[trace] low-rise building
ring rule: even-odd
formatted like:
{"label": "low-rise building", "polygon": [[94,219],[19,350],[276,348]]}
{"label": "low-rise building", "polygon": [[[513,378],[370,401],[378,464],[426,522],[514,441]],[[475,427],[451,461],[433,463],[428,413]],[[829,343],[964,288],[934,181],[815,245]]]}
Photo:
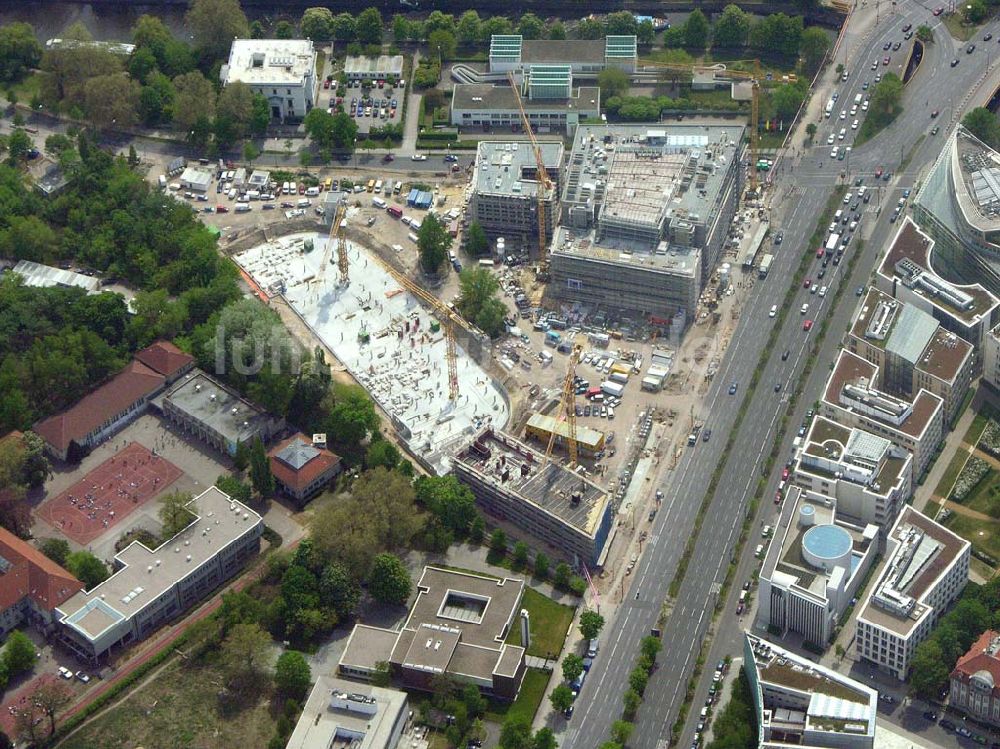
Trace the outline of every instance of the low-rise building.
{"label": "low-rise building", "polygon": [[304,434],[298,433],[276,444],[268,453],[271,471],[281,491],[301,505],[317,494],[341,472],[341,458]]}
{"label": "low-rise building", "polygon": [[99,292],[100,282],[97,277],[86,275],[72,271],[42,264],[32,261],[22,259],[15,264],[11,272],[20,275],[25,286],[34,287],[80,287],[89,293]]}
{"label": "low-rise building", "polygon": [[479,506],[489,514],[511,523],[547,544],[557,553],[569,558],[576,566],[580,562],[592,568],[598,565],[613,522],[612,504],[606,491],[591,481],[560,465],[546,460],[543,454],[510,436],[487,427],[477,434],[469,445],[457,453],[453,461],[453,471],[460,481],[470,487]]}
{"label": "low-rise building", "polygon": [[155,549],[150,549],[137,540],[114,556],[115,573],[88,592],[79,592],[55,607],[62,641],[81,657],[93,661],[101,659],[115,648],[124,648],[147,637],[158,628],[181,614],[239,572],[247,561],[258,552],[263,523],[259,514],[212,486],[187,504],[193,519],[187,527]]}
{"label": "low-rise building", "polygon": [[848,428],[822,417],[816,417],[794,461],[793,481],[810,497],[835,503],[838,519],[860,527],[873,524],[885,532],[892,526],[900,508],[912,494],[912,456],[906,451],[895,446],[887,439],[860,429]]}
{"label": "low-rise building", "polygon": [[[555,433],[555,444],[565,449],[566,441],[569,435],[569,426],[566,422],[555,417],[535,412],[530,416],[525,428],[525,438],[538,440],[542,444],[547,446],[553,432]],[[582,455],[592,458],[605,447],[606,435],[601,431],[577,424],[576,429],[576,439],[578,452]]]}
{"label": "low-rise building", "polygon": [[962,591],[968,579],[971,544],[911,507],[905,506],[888,536],[885,561],[877,574],[875,586],[860,608],[857,618],[855,644],[857,657],[900,679],[905,680],[914,651],[927,636],[938,619]]}
{"label": "low-rise building", "polygon": [[180,184],[183,189],[201,193],[207,193],[211,185],[213,177],[212,173],[206,169],[202,169],[195,167],[187,167],[182,174],[180,178]]}
{"label": "low-rise building", "polygon": [[853,599],[878,553],[879,528],[873,524],[860,527],[838,522],[835,510],[824,502],[806,496],[794,486],[786,495],[773,537],[765,555],[759,578],[757,617],[758,625],[783,637],[789,632],[795,632],[817,647],[824,648],[833,635],[838,621]]}
{"label": "low-rise building", "polygon": [[878,389],[876,385],[880,380],[878,366],[846,350],[841,350],[822,395],[819,414],[845,427],[861,429],[888,439],[895,446],[912,453],[915,477],[920,477],[926,471],[943,437],[944,425],[944,403],[940,397],[922,388],[912,399],[896,397]]}
{"label": "low-rise building", "polygon": [[878,387],[894,395],[913,397],[923,388],[944,400],[944,420],[949,424],[958,412],[973,379],[975,360],[973,344],[943,327],[930,314],[911,304],[892,297],[877,288],[870,287],[859,307],[846,338],[846,347],[853,353],[878,366],[880,378]]}
{"label": "low-rise building", "polygon": [[332,749],[339,747],[354,749],[396,749],[407,723],[407,694],[401,691],[350,682],[321,674],[314,684],[301,715],[286,745],[286,749]]}
{"label": "low-rise building", "polygon": [[238,80],[248,85],[254,93],[264,96],[268,101],[272,119],[299,121],[315,106],[318,84],[316,65],[317,53],[311,40],[293,39],[235,39],[232,44],[227,63],[221,67],[220,76],[223,86]]}
{"label": "low-rise building", "polygon": [[746,632],[744,636],[744,657],[743,668],[749,682],[758,731],[759,746],[769,749],[786,746],[844,749],[873,749],[875,743],[878,692],[838,672],[813,662],[793,652]]}
{"label": "low-rise building", "polygon": [[258,436],[265,445],[284,425],[282,419],[270,415],[244,399],[235,391],[229,388],[200,370],[194,369],[185,375],[159,398],[154,403],[168,419],[224,454],[234,457],[239,443],[250,443]]}
{"label": "low-rise building", "polygon": [[[574,86],[569,66],[563,66],[561,82],[554,83],[551,69],[558,66],[531,66],[531,72],[520,85],[524,90],[521,95],[522,107],[535,132],[563,131],[572,134],[579,123],[600,117],[600,89],[596,87]],[[467,83],[455,85],[450,105],[450,119],[453,126],[471,128],[489,127],[519,129],[523,124],[515,93],[506,83]]]}
{"label": "low-rise building", "polygon": [[949,707],[964,713],[975,719],[995,726],[1000,725],[1000,633],[993,630],[986,630],[959,660],[950,675]]}
{"label": "low-rise building", "polygon": [[492,35],[489,53],[489,71],[493,73],[512,72],[522,74],[533,65],[556,65],[569,66],[574,74],[594,78],[603,70],[609,68],[618,68],[630,73],[635,71],[638,57],[637,40],[636,35],[620,35],[592,40],[528,40],[519,35]]}
{"label": "low-rise building", "polygon": [[37,549],[5,529],[0,527],[0,638],[4,638],[9,632],[23,625],[35,627],[46,635],[52,631],[56,621],[54,615],[55,609],[83,588],[80,581]]}
{"label": "low-rise building", "polygon": [[403,626],[399,631],[359,624],[352,631],[338,665],[341,676],[369,679],[381,663],[388,663],[393,674],[405,687],[431,691],[438,676],[447,675],[460,684],[477,686],[484,695],[510,700],[517,696],[525,671],[525,648],[506,644],[505,640],[518,615],[524,582],[514,578],[499,579],[427,566],[417,584],[417,597]]}
{"label": "low-rise building", "polygon": [[159,340],[136,353],[134,358],[151,369],[163,376],[166,385],[170,385],[194,368],[194,357],[188,354],[169,341]]}
{"label": "low-rise building", "polygon": [[380,55],[378,56],[348,56],[345,61],[344,72],[348,81],[360,80],[365,81],[390,80],[395,81],[401,80],[403,73],[403,55]]}

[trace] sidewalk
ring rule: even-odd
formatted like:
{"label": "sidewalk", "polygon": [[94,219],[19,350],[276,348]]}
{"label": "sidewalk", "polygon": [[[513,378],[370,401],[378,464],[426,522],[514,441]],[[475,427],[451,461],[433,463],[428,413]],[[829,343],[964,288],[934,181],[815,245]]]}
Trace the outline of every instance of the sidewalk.
{"label": "sidewalk", "polygon": [[961,441],[970,427],[980,406],[985,399],[982,388],[978,388],[969,406],[960,418],[954,429],[947,434],[944,440],[944,447],[921,486],[917,486],[913,499],[913,508],[923,512],[928,502],[932,499],[940,501],[944,497],[937,497],[934,492],[956,453],[959,449],[971,451],[971,447],[966,445]]}

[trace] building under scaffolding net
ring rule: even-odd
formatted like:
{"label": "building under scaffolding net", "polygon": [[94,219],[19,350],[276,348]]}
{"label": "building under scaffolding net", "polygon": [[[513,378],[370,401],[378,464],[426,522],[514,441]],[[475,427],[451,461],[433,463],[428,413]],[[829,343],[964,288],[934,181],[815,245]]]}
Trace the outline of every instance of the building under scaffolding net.
{"label": "building under scaffolding net", "polygon": [[550,293],[556,300],[636,312],[663,324],[686,326],[693,319],[699,293],[719,263],[730,223],[738,206],[742,183],[741,157],[744,126],[735,123],[723,125],[643,125],[579,126],[562,180],[562,225],[552,244]]}

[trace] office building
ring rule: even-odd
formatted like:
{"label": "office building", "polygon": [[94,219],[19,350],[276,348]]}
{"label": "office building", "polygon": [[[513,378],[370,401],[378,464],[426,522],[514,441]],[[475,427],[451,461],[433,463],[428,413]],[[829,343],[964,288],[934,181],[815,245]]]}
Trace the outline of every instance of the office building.
{"label": "office building", "polygon": [[397,81],[401,79],[403,74],[403,55],[380,55],[375,57],[363,56],[349,56],[345,58],[344,72],[348,81],[373,81],[384,80]]}
{"label": "office building", "polygon": [[[538,179],[537,162],[532,148],[526,143],[482,141],[478,145],[472,181],[473,187],[467,212],[468,220],[478,222],[488,234],[522,242],[538,253],[538,191],[545,190]],[[564,147],[560,143],[544,142],[540,147],[547,174],[556,187],[544,196],[544,212],[546,238],[551,236],[559,217],[558,189]]]}
{"label": "office building", "polygon": [[247,561],[258,552],[263,523],[259,514],[212,486],[187,504],[193,518],[187,527],[155,549],[150,549],[137,540],[114,556],[115,572],[105,581],[86,592],[79,592],[55,608],[62,641],[81,658],[97,662],[115,649],[122,649],[145,638],[162,625],[174,619],[239,572]]}
{"label": "office building", "polygon": [[388,663],[392,673],[406,688],[432,691],[437,676],[446,675],[461,685],[476,685],[484,695],[511,701],[517,696],[525,671],[524,648],[505,644],[511,626],[516,626],[524,584],[523,580],[512,578],[496,579],[459,571],[425,567],[417,586],[417,597],[406,621],[399,631],[359,624],[352,631],[339,662],[338,671],[343,676],[368,680],[380,663]]}
{"label": "office building", "polygon": [[300,121],[315,106],[318,84],[316,69],[317,54],[312,42],[308,40],[290,39],[235,39],[232,44],[227,64],[221,67],[220,76],[223,86],[238,80],[248,85],[254,93],[264,96],[268,101],[272,119],[284,121]]}
{"label": "office building", "polygon": [[756,720],[759,746],[768,749],[790,746],[809,748],[829,747],[833,749],[873,749],[875,742],[878,692],[870,687],[747,632],[744,636],[744,657],[743,668],[749,682]]}
{"label": "office building", "polygon": [[922,388],[913,398],[899,398],[879,389],[876,385],[880,380],[878,366],[846,350],[841,350],[822,395],[819,410],[820,415],[848,428],[860,429],[888,439],[893,445],[912,454],[914,475],[918,478],[929,468],[932,459],[943,437],[944,427],[944,403],[940,397]]}
{"label": "office building", "polygon": [[80,581],[37,549],[5,529],[0,527],[0,637],[4,637],[13,630],[22,626],[34,627],[47,636],[55,626],[54,610],[84,587]]}
{"label": "office building", "polygon": [[948,424],[953,420],[971,384],[974,374],[974,349],[971,343],[940,326],[930,314],[908,303],[896,299],[871,286],[860,304],[845,341],[848,350],[878,367],[880,379],[877,387],[891,394],[911,398],[924,389],[944,400],[944,419]]}
{"label": "office building", "polygon": [[598,565],[612,525],[613,517],[611,498],[606,491],[586,478],[556,463],[546,460],[544,455],[510,436],[487,427],[477,434],[468,446],[457,453],[453,461],[453,470],[457,478],[471,489],[479,506],[490,515],[509,522],[548,545],[555,553],[571,561],[576,568],[581,562],[592,568]]}
{"label": "office building", "polygon": [[948,704],[951,709],[962,712],[976,720],[995,726],[1000,726],[1000,656],[1000,633],[993,630],[986,630],[972,645],[967,653],[960,657],[950,675],[950,683]]}
{"label": "office building", "polygon": [[789,632],[795,632],[817,648],[824,649],[834,634],[837,623],[852,601],[878,553],[879,528],[874,523],[860,527],[838,522],[833,504],[808,496],[793,486],[787,493],[771,540],[765,555],[759,578],[757,621],[759,626],[783,637]]}
{"label": "office building", "polygon": [[346,749],[396,749],[407,723],[407,694],[397,690],[360,684],[320,674],[312,689],[299,719],[285,749],[333,749],[340,746]]}
{"label": "office building", "polygon": [[912,305],[932,316],[942,328],[959,336],[978,349],[983,346],[987,333],[1000,322],[1000,299],[979,283],[961,284],[949,282],[936,273],[930,263],[934,257],[934,240],[907,217],[902,221],[876,274],[876,284],[880,290],[901,301]]}
{"label": "office building", "polygon": [[315,435],[312,440],[299,433],[279,442],[268,452],[271,471],[281,491],[300,505],[323,490],[341,472],[341,458],[325,448],[325,435]]}
{"label": "office building", "polygon": [[743,173],[740,164],[744,126],[738,125],[580,125],[562,179],[562,224],[552,244],[550,295],[562,303],[582,303],[590,308],[638,314],[661,326],[676,326],[682,331],[693,321],[698,295],[721,261],[723,245],[741,193]]}
{"label": "office building", "polygon": [[961,592],[968,579],[971,544],[911,507],[905,506],[888,536],[885,562],[877,573],[875,585],[861,607],[857,617],[855,644],[857,657],[872,664],[901,681],[906,679],[911,659],[916,648],[928,635],[939,618]]}
{"label": "office building", "polygon": [[618,68],[630,73],[635,72],[638,55],[636,35],[611,36],[595,40],[526,40],[520,35],[493,35],[490,42],[489,59],[489,71],[493,73],[514,72],[522,75],[533,65],[555,65],[568,66],[574,74],[594,78],[603,70],[610,67]]}
{"label": "office building", "polygon": [[987,333],[980,355],[983,370],[982,379],[996,390],[1000,390],[1000,325]]}
{"label": "office building", "polygon": [[249,443],[259,437],[265,445],[284,425],[282,419],[273,417],[244,399],[239,394],[200,370],[194,368],[153,403],[159,408],[165,417],[223,454],[234,456],[239,443]]}
{"label": "office building", "polygon": [[900,508],[912,494],[912,456],[906,451],[895,446],[887,439],[859,429],[845,427],[818,415],[813,421],[806,437],[794,460],[793,481],[810,497],[835,503],[838,520],[861,527],[874,523],[884,532],[891,527]]}

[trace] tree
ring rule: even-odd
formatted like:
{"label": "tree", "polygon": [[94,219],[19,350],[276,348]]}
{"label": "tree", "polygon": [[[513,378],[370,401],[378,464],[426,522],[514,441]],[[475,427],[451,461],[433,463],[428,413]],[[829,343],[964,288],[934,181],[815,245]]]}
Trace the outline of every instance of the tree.
{"label": "tree", "polygon": [[269,104],[266,98],[260,94],[253,94],[252,113],[249,124],[250,132],[255,135],[261,135],[265,134],[272,118]]}
{"label": "tree", "polygon": [[300,28],[304,37],[315,41],[329,41],[333,34],[333,14],[327,7],[313,7],[305,10],[300,21]]}
{"label": "tree", "polygon": [[54,678],[42,680],[30,695],[26,695],[27,701],[32,703],[49,721],[49,737],[55,733],[56,725],[55,715],[64,709],[72,701],[72,693],[65,684],[54,679]]}
{"label": "tree", "polygon": [[91,553],[83,550],[70,553],[66,559],[66,569],[84,584],[85,589],[90,590],[98,585],[109,577],[109,573],[104,563]]}
{"label": "tree", "polygon": [[597,80],[601,93],[601,98],[605,99],[615,96],[619,96],[627,94],[629,86],[629,78],[627,73],[622,69],[615,67],[607,67],[598,74]]}
{"label": "tree", "polygon": [[882,127],[893,121],[903,109],[900,105],[903,87],[900,78],[893,73],[886,73],[881,82],[876,85],[871,97],[869,115],[875,125]]}
{"label": "tree", "polygon": [[443,223],[433,215],[428,215],[423,221],[418,233],[418,247],[421,269],[428,274],[435,274],[447,260],[447,254],[453,243],[453,239],[448,233]]}
{"label": "tree", "polygon": [[572,572],[568,564],[561,562],[555,566],[553,582],[557,588],[565,588],[568,586]]}
{"label": "tree", "polygon": [[22,22],[15,22],[0,26],[0,81],[9,83],[19,81],[32,69],[37,67],[41,60],[43,51],[32,26]]}
{"label": "tree", "polygon": [[327,150],[333,148],[348,151],[353,151],[353,146],[357,131],[357,124],[346,112],[340,111],[332,115],[318,107],[311,110],[306,116],[303,123],[307,133],[314,143],[321,149]]}
{"label": "tree", "polygon": [[470,255],[474,257],[482,257],[489,254],[489,245],[486,233],[478,221],[473,220],[465,233],[465,251]]}
{"label": "tree", "polygon": [[965,18],[966,23],[971,24],[978,24],[984,21],[989,12],[987,5],[983,0],[968,0],[962,7],[962,12]]}
{"label": "tree", "polygon": [[771,91],[771,102],[774,107],[776,116],[785,120],[791,120],[795,115],[803,101],[806,89],[798,84],[784,84],[779,86]]}
{"label": "tree", "polygon": [[112,127],[128,128],[135,124],[138,119],[135,103],[140,99],[140,84],[123,72],[90,78],[84,85],[84,108],[90,121],[102,129]]}
{"label": "tree", "polygon": [[507,718],[502,725],[499,740],[499,746],[503,749],[534,749],[530,721],[526,718],[518,716]]}
{"label": "tree", "polygon": [[62,539],[52,538],[48,538],[41,541],[40,548],[43,554],[60,566],[64,566],[67,558],[71,551],[68,542]]}
{"label": "tree", "polygon": [[918,26],[915,32],[917,38],[926,43],[931,43],[933,40],[933,31],[930,26],[922,24]]}
{"label": "tree", "polygon": [[393,469],[399,464],[402,459],[400,452],[393,443],[384,439],[371,443],[366,453],[365,464],[368,468],[383,467],[389,469]]}
{"label": "tree", "polygon": [[543,552],[537,552],[534,561],[534,575],[540,579],[544,579],[547,577],[550,565],[550,560]]}
{"label": "tree", "polygon": [[514,544],[512,556],[514,565],[518,568],[523,568],[527,565],[529,554],[529,547],[522,541],[518,541]]}
{"label": "tree", "polygon": [[179,491],[173,491],[161,498],[158,515],[162,525],[162,534],[164,538],[169,539],[176,535],[195,520],[194,514],[187,507],[193,497],[190,493]]}
{"label": "tree", "polygon": [[457,43],[454,33],[443,29],[439,29],[432,32],[428,35],[427,44],[431,53],[437,53],[442,61],[446,61],[454,58],[457,48]]}
{"label": "tree", "polygon": [[252,169],[253,163],[261,154],[260,148],[252,141],[247,141],[243,147],[243,157],[246,162],[248,162],[248,166]]}
{"label": "tree", "polygon": [[362,44],[369,44],[380,45],[382,42],[382,37],[383,23],[381,15],[378,9],[374,7],[369,7],[358,14],[355,25],[355,39]]}
{"label": "tree", "polygon": [[231,475],[220,475],[215,482],[215,486],[231,498],[242,503],[246,504],[250,502],[252,498],[251,489],[250,485]]}
{"label": "tree", "polygon": [[499,297],[499,283],[496,277],[486,268],[476,266],[461,270],[459,279],[461,292],[457,307],[463,316],[493,338],[499,337],[505,330],[504,318],[507,309]]}
{"label": "tree", "polygon": [[652,635],[648,635],[641,640],[641,652],[643,657],[651,663],[655,663],[656,656],[661,651],[663,646],[660,638]]}
{"label": "tree", "polygon": [[545,27],[544,22],[533,13],[529,12],[523,14],[519,20],[518,25],[518,32],[524,39],[533,40],[540,39],[544,36]]}
{"label": "tree", "polygon": [[790,58],[799,54],[803,32],[803,20],[801,16],[789,16],[783,13],[774,13],[761,18],[752,26],[749,38],[749,45],[755,49],[785,56]]}
{"label": "tree", "polygon": [[573,704],[575,697],[569,686],[565,684],[560,684],[552,690],[550,697],[550,701],[554,709],[559,712],[565,711]]}
{"label": "tree", "polygon": [[333,435],[338,446],[342,448],[350,448],[358,445],[379,427],[379,418],[372,401],[364,389],[359,386],[340,383],[333,383],[328,394],[323,402],[322,407],[329,416],[326,432]]}
{"label": "tree", "polygon": [[222,643],[221,652],[231,686],[252,684],[256,677],[263,672],[265,660],[271,643],[271,637],[256,623],[247,622],[237,624],[232,627]]}
{"label": "tree", "polygon": [[449,529],[460,535],[465,535],[476,516],[475,498],[470,489],[451,475],[440,477],[421,476],[415,481],[414,486],[416,499],[436,516]]}
{"label": "tree", "polygon": [[557,749],[558,745],[556,738],[551,728],[547,727],[543,727],[536,732],[534,736],[532,749]]}
{"label": "tree", "polygon": [[243,137],[249,130],[254,113],[254,93],[248,85],[241,81],[234,81],[225,86],[218,97],[216,108],[216,117],[226,118],[232,122],[235,128],[236,138]]}
{"label": "tree", "polygon": [[262,498],[270,496],[275,490],[275,481],[270,466],[270,462],[259,435],[254,438],[251,445],[249,458],[251,483],[253,487]]}
{"label": "tree", "polygon": [[909,680],[911,694],[927,699],[936,699],[939,691],[948,678],[950,670],[949,665],[950,661],[946,659],[939,644],[932,636],[917,646],[910,664],[911,668]]}
{"label": "tree", "polygon": [[712,30],[713,47],[732,48],[741,48],[746,45],[751,27],[751,17],[737,5],[731,4],[726,6],[716,22]]}
{"label": "tree", "polygon": [[606,30],[604,25],[599,19],[588,17],[581,20],[576,26],[575,32],[578,39],[599,39],[606,36]]}
{"label": "tree", "polygon": [[311,684],[311,669],[305,657],[297,651],[285,651],[277,660],[275,670],[275,685],[281,695],[297,700],[304,698]]}
{"label": "tree", "polygon": [[629,684],[630,688],[641,695],[643,694],[648,683],[649,675],[648,671],[641,666],[637,666],[630,672],[629,679]]}
{"label": "tree", "polygon": [[547,37],[551,40],[566,40],[566,33],[564,24],[560,20],[555,20],[549,25]]}
{"label": "tree", "polygon": [[13,216],[8,219],[9,226],[5,229],[0,229],[0,253],[8,257],[36,261],[43,261],[57,245],[58,237],[51,227],[35,215],[28,216]]}
{"label": "tree", "polygon": [[611,735],[613,740],[622,746],[626,745],[634,729],[634,725],[630,722],[622,720],[615,720],[611,727]]}
{"label": "tree", "polygon": [[458,42],[464,45],[472,45],[481,41],[481,26],[482,22],[478,13],[474,10],[468,10],[461,15],[456,26],[456,35]]}
{"label": "tree", "polygon": [[333,36],[337,41],[348,42],[356,39],[356,21],[354,16],[349,13],[343,12],[334,17],[332,25]]}
{"label": "tree", "polygon": [[814,123],[807,123],[805,130],[807,137],[811,140],[815,137],[817,130],[817,125]]}
{"label": "tree", "polygon": [[568,683],[575,681],[583,673],[584,667],[583,659],[579,655],[572,653],[568,653],[564,658],[562,662],[562,672],[564,681]]}
{"label": "tree", "polygon": [[497,528],[490,536],[489,546],[492,552],[499,554],[505,554],[507,550],[507,539],[506,535],[502,529]]}
{"label": "tree", "polygon": [[323,605],[335,611],[339,619],[344,620],[353,615],[357,608],[361,595],[361,590],[343,565],[337,562],[332,562],[324,568],[319,581],[320,600]]}
{"label": "tree", "polygon": [[275,26],[274,36],[278,39],[292,39],[295,34],[295,28],[293,24],[286,20],[279,20]]}
{"label": "tree", "polygon": [[393,16],[392,31],[394,41],[398,44],[403,42],[410,38],[411,22],[403,15],[397,14]]}
{"label": "tree", "polygon": [[604,617],[597,612],[590,610],[586,610],[581,614],[579,626],[582,635],[586,640],[596,639],[599,635],[605,623]]}
{"label": "tree", "polygon": [[685,46],[697,50],[703,50],[707,45],[710,28],[708,21],[701,9],[696,8],[689,15],[684,24],[684,34]]}
{"label": "tree", "polygon": [[356,121],[342,110],[337,112],[333,115],[332,132],[332,146],[340,151],[350,153],[354,151],[354,144],[356,139],[358,127]]}
{"label": "tree", "polygon": [[634,719],[642,700],[641,696],[635,690],[627,689],[623,696],[623,713],[627,719]]}
{"label": "tree", "polygon": [[1000,147],[1000,122],[997,118],[988,108],[978,107],[969,111],[962,120],[962,125],[975,136],[988,145],[994,148]]}
{"label": "tree", "polygon": [[173,111],[173,120],[181,129],[191,129],[202,120],[209,121],[215,116],[216,108],[216,94],[214,86],[198,70],[175,77],[173,81],[175,92]]}
{"label": "tree", "polygon": [[140,93],[137,111],[140,119],[147,126],[154,127],[169,120],[172,116],[175,91],[172,82],[163,73],[156,72],[150,76],[147,85],[143,86]]}
{"label": "tree", "polygon": [[404,564],[400,558],[390,553],[382,553],[375,557],[369,579],[369,591],[374,599],[380,603],[402,605],[408,600],[412,586],[410,575]]}
{"label": "tree", "polygon": [[814,75],[820,68],[827,55],[830,45],[830,38],[823,28],[812,26],[805,29],[802,33],[800,43],[800,53],[802,57],[804,70],[810,75]]}
{"label": "tree", "polygon": [[239,0],[193,0],[185,17],[186,24],[193,34],[196,46],[212,60],[226,57],[234,38],[248,38],[250,29],[248,21],[239,4]]}
{"label": "tree", "polygon": [[35,665],[37,658],[35,645],[29,637],[19,630],[15,630],[9,636],[3,651],[3,659],[7,669],[8,676],[12,677],[31,670]]}
{"label": "tree", "polygon": [[9,164],[15,164],[27,157],[29,153],[34,146],[33,141],[26,131],[20,128],[15,128],[7,140],[8,160]]}

